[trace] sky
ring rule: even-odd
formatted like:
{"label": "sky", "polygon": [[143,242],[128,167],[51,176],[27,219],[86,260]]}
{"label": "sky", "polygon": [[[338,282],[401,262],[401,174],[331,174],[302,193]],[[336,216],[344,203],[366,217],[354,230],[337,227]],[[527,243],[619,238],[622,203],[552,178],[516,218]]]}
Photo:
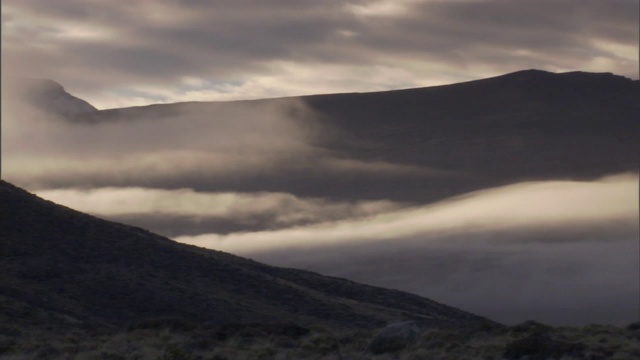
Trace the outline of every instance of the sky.
{"label": "sky", "polygon": [[169,102],[249,99],[327,93],[374,91],[445,84],[487,77],[530,68],[559,72],[572,71],[609,72],[638,79],[639,5],[636,0],[453,0],[324,0],[210,0],[139,0],[126,2],[101,0],[7,0],[2,2],[2,74],[52,79],[100,109]]}
{"label": "sky", "polygon": [[[468,137],[445,127],[444,138],[405,144],[393,129],[387,122],[414,110],[370,114],[362,104],[355,106],[366,125],[351,132],[338,129],[309,101],[295,97],[269,101],[179,104],[101,112],[96,121],[74,121],[2,93],[2,177],[42,197],[94,215],[147,228],[181,242],[235,253],[274,265],[301,268],[372,284],[409,291],[509,324],[531,319],[557,324],[626,323],[637,320],[640,284],[627,280],[639,274],[638,171],[607,171],[623,154],[621,141],[600,133],[555,137],[524,128],[525,134],[505,132],[513,138],[495,139],[482,129]],[[187,1],[7,0],[2,2],[2,85],[10,84],[9,76],[53,79],[70,93],[102,109],[175,102],[241,100],[325,93],[364,92],[456,83],[533,68],[554,72],[577,71],[608,72],[638,80],[639,2],[635,0],[508,0],[399,0],[361,1],[253,0]],[[593,163],[600,167],[590,176],[521,176],[495,181],[510,171],[558,164],[567,169]],[[509,122],[508,112],[518,110],[481,107],[480,123],[496,118]],[[379,132],[402,151],[394,155],[385,154],[387,143],[364,139],[366,134]],[[478,167],[464,159],[494,148],[499,150]],[[458,114],[460,98],[445,98],[442,113]],[[524,104],[535,111],[537,102]]]}

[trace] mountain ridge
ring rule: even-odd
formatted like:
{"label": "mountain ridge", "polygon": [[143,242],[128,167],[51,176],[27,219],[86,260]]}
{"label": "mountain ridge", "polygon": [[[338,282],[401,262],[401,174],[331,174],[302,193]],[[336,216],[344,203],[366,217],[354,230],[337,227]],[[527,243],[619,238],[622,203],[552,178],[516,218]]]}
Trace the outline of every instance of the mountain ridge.
{"label": "mountain ridge", "polygon": [[382,94],[408,92],[430,89],[440,89],[458,85],[471,84],[497,80],[530,80],[543,77],[556,76],[567,78],[573,78],[574,81],[584,80],[588,77],[597,77],[602,80],[616,79],[619,83],[626,82],[640,83],[640,80],[635,80],[621,75],[617,75],[610,72],[599,72],[573,71],[558,73],[543,70],[533,69],[527,69],[490,77],[477,79],[454,83],[417,87],[385,90],[371,91],[338,92],[334,93],[299,95],[291,95],[279,97],[251,99],[226,100],[216,100],[182,101],[167,103],[158,103],[118,108],[103,109],[99,111],[110,111],[120,109],[143,108],[155,106],[160,106],[180,104],[211,103],[224,103],[255,102],[297,98],[330,97],[336,96],[359,94]]}
{"label": "mountain ridge", "polygon": [[526,69],[500,75],[454,83],[397,89],[370,91],[341,92],[320,94],[298,95],[290,95],[278,97],[266,98],[249,99],[227,100],[216,100],[182,101],[167,103],[155,103],[144,105],[130,106],[115,108],[97,109],[84,100],[72,94],[68,93],[60,83],[55,80],[40,78],[26,78],[14,79],[13,83],[23,83],[23,86],[29,88],[40,88],[43,93],[47,91],[59,93],[64,92],[69,96],[86,103],[94,111],[107,112],[122,109],[142,108],[182,104],[209,103],[225,103],[254,102],[300,98],[329,97],[345,95],[364,94],[382,94],[421,91],[429,89],[436,90],[442,89],[454,86],[467,85],[491,81],[514,80],[525,81],[547,79],[554,77],[569,79],[578,82],[596,78],[602,81],[610,80],[614,80],[620,83],[631,83],[640,84],[640,79],[635,80],[621,75],[614,74],[610,72],[597,72],[575,71],[556,73],[550,71],[535,69]]}
{"label": "mountain ridge", "polygon": [[[261,119],[263,105],[283,106],[295,126],[309,130],[305,140],[321,156],[370,164],[384,163],[436,171],[457,176],[429,176],[410,178],[401,174],[373,180],[365,177],[327,178],[295,162],[309,162],[292,154],[294,166],[280,170],[273,174],[260,174],[252,184],[240,181],[209,184],[209,178],[195,175],[188,185],[197,191],[288,192],[301,197],[320,197],[336,199],[385,199],[416,202],[430,202],[472,191],[521,181],[553,179],[593,179],[611,174],[638,171],[637,151],[640,146],[640,108],[636,105],[640,94],[640,82],[608,73],[569,72],[557,74],[539,70],[525,70],[495,77],[432,87],[364,93],[325,94],[296,97],[225,102],[188,102],[102,110],[66,117],[73,122],[88,124],[181,118],[183,113],[213,122],[224,119],[226,112],[241,109],[241,115]],[[152,185],[161,188],[174,188],[180,186],[167,180]],[[151,186],[131,181],[121,186]],[[287,108],[292,98],[298,107]]]}

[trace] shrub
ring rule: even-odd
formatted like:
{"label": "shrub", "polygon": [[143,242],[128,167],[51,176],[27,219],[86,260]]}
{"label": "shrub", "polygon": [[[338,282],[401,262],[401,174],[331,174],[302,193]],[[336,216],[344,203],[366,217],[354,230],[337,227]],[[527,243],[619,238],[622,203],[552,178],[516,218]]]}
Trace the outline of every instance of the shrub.
{"label": "shrub", "polygon": [[8,352],[16,345],[16,341],[12,339],[7,339],[0,339],[0,355]]}
{"label": "shrub", "polygon": [[163,355],[162,360],[192,360],[194,357],[192,352],[182,347],[178,344],[170,344],[165,350]]}
{"label": "shrub", "polygon": [[522,333],[530,334],[537,333],[535,334],[547,333],[551,331],[552,327],[532,320],[528,320],[520,324],[515,325],[509,328],[509,331],[514,334],[524,334]]}
{"label": "shrub", "polygon": [[184,332],[193,331],[197,326],[196,324],[188,320],[180,318],[170,317],[164,318],[156,318],[143,320],[129,326],[127,330],[131,331],[139,329],[167,329]]}
{"label": "shrub", "polygon": [[533,333],[525,337],[507,344],[504,354],[504,358],[511,360],[521,359],[525,357],[529,360],[542,360],[560,358],[564,356],[568,356],[582,358],[585,346],[581,344],[572,343],[553,339],[549,334],[539,333]]}
{"label": "shrub", "polygon": [[636,321],[626,326],[627,331],[628,330],[635,331],[640,331],[640,321]]}

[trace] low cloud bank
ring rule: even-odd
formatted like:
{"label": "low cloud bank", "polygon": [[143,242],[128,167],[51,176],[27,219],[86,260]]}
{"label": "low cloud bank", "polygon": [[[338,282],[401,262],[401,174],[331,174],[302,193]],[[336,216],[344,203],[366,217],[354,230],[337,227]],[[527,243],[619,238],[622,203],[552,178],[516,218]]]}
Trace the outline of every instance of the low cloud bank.
{"label": "low cloud bank", "polygon": [[[140,159],[160,153],[215,153],[225,157],[253,154],[276,154],[307,149],[308,131],[304,126],[312,127],[313,117],[299,101],[293,99],[274,102],[263,102],[246,104],[177,104],[161,107],[154,106],[143,108],[122,109],[96,117],[92,115],[77,118],[74,122],[18,100],[11,103],[9,109],[3,109],[3,126],[12,131],[7,134],[5,146],[11,155],[27,156],[42,155],[55,156],[66,160],[79,161],[90,159],[98,162]],[[156,161],[164,163],[163,157],[159,156]],[[165,162],[170,165],[174,159]]]}
{"label": "low cloud bank", "polygon": [[[317,223],[365,217],[398,209],[406,205],[389,201],[335,202],[317,198],[301,198],[285,193],[234,193],[230,192],[210,193],[197,192],[190,189],[167,190],[163,189],[133,188],[98,188],[96,189],[62,189],[46,190],[35,192],[38,196],[78,210],[100,216],[125,220],[128,218],[151,222],[153,218],[161,218],[163,222],[168,223],[167,230],[176,235],[185,235],[178,230],[186,225],[178,225],[171,229],[171,222],[185,222],[195,224],[212,223],[223,228],[225,223],[234,223],[238,226],[272,228],[279,228],[302,224]],[[136,224],[136,220],[128,222]]]}
{"label": "low cloud bank", "polygon": [[530,319],[556,324],[584,325],[592,322],[624,324],[638,319],[637,299],[640,295],[639,284],[634,280],[640,270],[638,258],[640,230],[638,226],[638,174],[623,174],[590,182],[554,181],[522,183],[473,193],[433,205],[399,210],[360,219],[268,231],[176,237],[178,241],[235,253],[275,265],[302,268],[376,285],[409,291],[507,323],[514,323]]}
{"label": "low cloud bank", "polygon": [[179,241],[222,250],[249,254],[267,250],[271,251],[279,248],[320,247],[328,244],[356,242],[364,244],[387,240],[394,241],[399,238],[422,237],[447,233],[468,233],[472,231],[491,231],[550,226],[578,226],[582,224],[608,224],[614,221],[634,222],[637,218],[638,175],[627,174],[603,178],[596,182],[554,181],[528,182],[487,190],[478,191],[435,204],[392,212],[354,221],[340,221],[316,226],[300,227],[272,232],[240,233],[222,236],[215,234],[178,238]]}
{"label": "low cloud bank", "polygon": [[66,188],[101,188],[105,187],[174,189],[189,188],[202,192],[287,192],[306,197],[329,197],[353,200],[390,198],[398,189],[434,179],[436,186],[444,186],[448,179],[458,176],[451,172],[411,165],[353,159],[347,154],[338,154],[315,146],[320,138],[337,135],[317,121],[317,114],[297,99],[279,99],[271,101],[257,101],[230,103],[186,103],[114,110],[83,115],[71,119],[47,113],[26,102],[10,102],[11,106],[3,109],[3,154],[2,173],[6,180],[31,190],[48,190]]}

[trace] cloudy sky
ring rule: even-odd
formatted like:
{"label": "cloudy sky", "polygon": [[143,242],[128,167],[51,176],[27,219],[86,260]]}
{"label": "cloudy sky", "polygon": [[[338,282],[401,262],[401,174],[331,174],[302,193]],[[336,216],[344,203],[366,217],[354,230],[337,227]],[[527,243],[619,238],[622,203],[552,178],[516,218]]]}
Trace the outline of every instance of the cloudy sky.
{"label": "cloudy sky", "polygon": [[530,68],[559,72],[577,70],[612,73],[638,78],[638,2],[634,0],[449,0],[215,0],[138,0],[125,2],[100,0],[7,0],[2,2],[2,73],[7,74],[54,79],[100,109],[153,103],[198,100],[229,100],[311,94],[396,89],[459,82]]}
{"label": "cloudy sky", "polygon": [[[2,177],[40,196],[81,211],[147,228],[182,242],[248,256],[270,264],[302,268],[373,284],[409,291],[507,323],[533,319],[558,324],[627,323],[638,319],[640,284],[630,280],[639,274],[638,171],[625,150],[638,144],[629,127],[639,111],[621,106],[615,118],[595,102],[563,112],[551,121],[531,120],[546,127],[568,114],[599,126],[601,114],[618,129],[555,136],[534,127],[511,126],[511,110],[532,109],[515,120],[530,119],[547,98],[531,98],[527,81],[546,73],[529,74],[503,88],[489,84],[486,91],[462,87],[459,93],[418,93],[420,100],[387,97],[351,104],[352,98],[322,105],[298,98],[263,101],[176,104],[107,111],[76,122],[2,94]],[[637,0],[448,0],[310,1],[304,0],[134,1],[62,0],[7,0],[2,2],[2,76],[34,77],[58,80],[70,93],[101,109],[187,101],[252,99],[323,93],[362,92],[455,83],[532,68],[556,72],[572,71],[609,72],[638,80],[639,4]],[[613,77],[602,80],[618,92],[599,94],[597,81],[592,93],[608,101],[630,97],[631,80]],[[377,113],[367,111],[373,102],[411,105]],[[477,114],[465,112],[460,99],[473,92]],[[493,118],[506,123],[499,138],[491,131]],[[469,136],[455,127],[479,125]],[[569,107],[583,105],[568,94]],[[402,136],[418,133],[413,144]],[[515,102],[502,111],[504,98]],[[433,139],[431,128],[443,130]],[[552,115],[563,106],[548,107]],[[339,121],[356,126],[338,128]],[[437,116],[426,117],[433,108]]]}

